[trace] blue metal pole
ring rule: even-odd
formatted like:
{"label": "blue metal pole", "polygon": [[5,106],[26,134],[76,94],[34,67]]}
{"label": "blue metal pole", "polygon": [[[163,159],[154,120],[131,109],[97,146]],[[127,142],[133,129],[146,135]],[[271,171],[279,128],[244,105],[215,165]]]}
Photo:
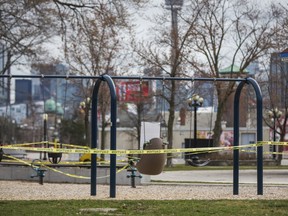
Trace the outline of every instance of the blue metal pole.
{"label": "blue metal pole", "polygon": [[[110,150],[116,150],[116,132],[117,126],[116,128],[117,118],[117,102],[116,89],[114,83],[112,79],[109,75],[103,75],[95,84],[93,91],[92,100],[92,112],[91,116],[92,120],[91,129],[91,148],[97,148],[98,133],[97,118],[97,105],[98,101],[97,98],[99,90],[100,85],[102,81],[106,81],[108,85],[110,90],[111,104],[111,123],[110,146]],[[110,197],[112,198],[116,197],[116,155],[111,153],[110,158]],[[91,195],[96,195],[97,173],[97,165],[96,154],[92,154],[91,157]]]}
{"label": "blue metal pole", "polygon": [[[244,81],[247,79],[241,78],[202,78],[182,77],[157,77],[137,76],[109,76],[114,80],[128,80],[157,80],[176,80],[181,81],[179,80],[186,81],[212,81],[210,82],[218,81],[222,81],[226,82],[231,81]],[[93,76],[65,75],[42,75],[44,74],[38,75],[14,75],[0,74],[0,78],[38,78],[43,79],[47,78],[49,79],[53,78],[58,79],[101,79],[104,77],[102,76]]]}
{"label": "blue metal pole", "polygon": [[[255,91],[257,103],[257,142],[263,141],[263,125],[262,121],[263,113],[263,102],[261,90],[259,84],[255,80],[251,78],[247,78],[245,82],[252,85]],[[236,90],[234,102],[234,147],[239,145],[239,103],[241,91],[245,83],[243,80],[238,86]],[[263,195],[263,146],[257,146],[257,195]],[[239,150],[234,148],[233,161],[233,194],[235,195],[239,194]]]}
{"label": "blue metal pole", "polygon": [[[197,107],[195,103],[194,110],[194,142],[195,148],[199,147],[197,145]],[[191,146],[190,147],[191,149]]]}
{"label": "blue metal pole", "polygon": [[[112,150],[116,150],[116,139],[117,119],[117,102],[116,89],[114,83],[112,79],[109,75],[104,75],[103,77],[109,86],[111,99],[111,125],[110,144],[110,149]],[[110,157],[110,197],[115,199],[116,195],[116,154],[111,154]]]}
{"label": "blue metal pole", "polygon": [[[92,101],[91,120],[91,148],[97,148],[98,132],[97,109],[98,99],[97,95],[98,97],[99,88],[102,81],[101,79],[98,79],[95,84],[94,87],[92,97]],[[91,193],[90,191],[91,196],[95,196],[96,195],[97,175],[97,156],[96,154],[92,154],[91,157],[91,172],[90,187]]]}
{"label": "blue metal pole", "polygon": [[[245,83],[245,82],[242,81],[238,86],[235,93],[234,100],[234,126],[233,145],[235,147],[238,147],[239,145],[239,103],[240,99],[241,91]],[[238,195],[239,193],[239,149],[235,148],[234,148],[233,153],[233,195]]]}
{"label": "blue metal pole", "polygon": [[[263,116],[263,102],[262,93],[259,85],[255,80],[251,78],[247,78],[247,82],[252,85],[254,89],[256,94],[257,104],[257,142],[262,141],[263,141],[263,124],[262,120]],[[257,194],[259,195],[263,195],[263,146],[261,145],[262,146],[257,146]]]}

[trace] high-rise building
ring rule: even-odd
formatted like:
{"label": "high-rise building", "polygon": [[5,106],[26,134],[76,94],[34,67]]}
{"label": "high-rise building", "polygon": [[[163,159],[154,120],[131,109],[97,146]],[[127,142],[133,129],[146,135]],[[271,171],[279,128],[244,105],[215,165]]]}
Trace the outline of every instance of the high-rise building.
{"label": "high-rise building", "polygon": [[26,103],[32,100],[32,81],[27,79],[16,79],[15,82],[15,103],[17,104],[22,103]]}
{"label": "high-rise building", "polygon": [[288,95],[288,48],[283,51],[279,53],[273,53],[270,58],[270,65],[269,84],[271,103],[280,107],[287,107],[286,103],[287,103],[286,99]]}
{"label": "high-rise building", "polygon": [[[0,105],[5,105],[9,104],[10,96],[9,98],[10,90],[10,80],[6,78],[0,78]],[[3,74],[10,74],[10,67],[7,67],[8,59],[8,55],[7,50],[6,50],[4,45],[0,43],[0,73]]]}

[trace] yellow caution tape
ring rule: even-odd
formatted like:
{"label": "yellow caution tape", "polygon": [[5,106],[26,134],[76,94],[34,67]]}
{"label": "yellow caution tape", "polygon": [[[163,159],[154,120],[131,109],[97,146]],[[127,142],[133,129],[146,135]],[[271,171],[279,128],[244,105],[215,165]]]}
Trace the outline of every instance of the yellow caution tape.
{"label": "yellow caution tape", "polygon": [[[270,145],[288,145],[288,142],[280,142],[264,141],[260,141],[255,144],[243,145],[238,146],[220,147],[215,147],[195,148],[191,148],[169,149],[163,149],[141,150],[109,150],[91,149],[86,146],[79,146],[68,144],[62,144],[62,146],[71,147],[75,148],[59,148],[60,144],[56,143],[58,148],[50,148],[28,147],[24,147],[29,144],[27,142],[21,146],[20,144],[12,145],[1,146],[1,148],[6,149],[22,150],[31,151],[41,152],[64,153],[79,153],[102,154],[114,154],[118,155],[135,154],[158,154],[181,153],[208,153],[220,151],[241,149],[251,147],[256,147],[269,144]],[[40,142],[40,144],[49,143],[50,145],[53,143],[45,142]],[[29,143],[30,145],[36,143]]]}
{"label": "yellow caution tape", "polygon": [[[79,153],[102,154],[114,154],[118,155],[131,154],[154,154],[177,153],[187,153],[191,152],[196,153],[201,153],[221,151],[228,150],[233,150],[250,147],[255,147],[269,144],[272,145],[288,145],[288,142],[280,142],[264,141],[260,141],[255,144],[243,145],[239,146],[219,147],[194,148],[170,149],[164,149],[142,150],[110,150],[90,149],[89,147],[69,144],[62,144],[53,142],[53,143],[46,141],[31,143],[17,144],[1,146],[1,148],[6,149],[24,150],[31,151],[44,152],[48,152],[57,153],[55,152],[64,153]],[[33,145],[43,145],[43,144],[55,146],[57,148],[30,147],[26,146]],[[64,148],[62,147],[72,147],[70,148]],[[60,148],[61,144],[62,148]]]}
{"label": "yellow caution tape", "polygon": [[[284,155],[288,155],[288,152],[287,151],[279,152],[265,151],[263,151],[263,154],[267,154],[271,155],[269,154],[275,155],[273,154],[277,155],[281,155],[280,154]],[[254,150],[248,150],[242,149],[241,152],[254,153],[256,153],[256,150],[252,151]]]}
{"label": "yellow caution tape", "polygon": [[[47,164],[46,162],[38,161],[35,162],[34,165],[32,163],[28,163],[28,162],[12,156],[10,155],[5,155],[4,153],[4,156],[11,159],[24,164],[32,167],[35,168],[38,166],[41,166],[46,168],[52,171],[57,172],[64,175],[74,178],[86,179],[90,179],[90,177],[85,176],[81,176],[68,173],[63,172],[59,170],[46,165]],[[126,169],[129,165],[126,165],[120,169],[116,172],[117,174],[121,172]],[[96,178],[98,179],[103,178],[107,178],[111,176],[109,175],[105,175],[107,176],[102,176]]]}
{"label": "yellow caution tape", "polygon": [[186,153],[190,152],[199,153],[203,153],[213,151],[232,150],[250,147],[255,147],[259,145],[257,144],[249,144],[251,145],[234,146],[236,147],[230,146],[232,147],[216,147],[196,148],[192,148],[170,149],[163,149],[141,150],[111,150],[89,149],[78,149],[56,148],[44,148],[28,147],[24,147],[4,146],[1,148],[5,149],[23,150],[30,151],[45,152],[60,153],[80,153],[101,154],[114,154],[118,155],[135,154],[157,154],[178,153]]}
{"label": "yellow caution tape", "polygon": [[[44,167],[52,171],[68,176],[73,178],[86,179],[90,179],[90,177],[77,175],[72,174],[64,172],[59,170],[46,165],[41,165]],[[125,170],[128,165],[125,166],[117,171],[116,174],[117,174],[122,171]],[[97,179],[106,178],[110,177],[110,175],[105,175],[107,176],[103,176],[97,177]]]}
{"label": "yellow caution tape", "polygon": [[[4,145],[4,147],[16,147],[27,146],[44,145],[46,144],[47,146],[51,145],[52,147],[52,145],[58,147],[62,146],[63,147],[79,148],[82,149],[90,149],[90,147],[86,146],[77,145],[71,144],[67,144],[54,142],[44,141],[40,141],[42,142],[26,143],[20,144],[16,144]],[[2,149],[2,146],[1,147]]]}
{"label": "yellow caution tape", "polygon": [[10,155],[3,154],[4,157],[9,158],[11,159],[19,162],[25,164],[29,166],[32,166],[30,165],[32,164],[27,161],[22,160],[18,158],[14,157]]}
{"label": "yellow caution tape", "polygon": [[277,141],[273,142],[275,141],[260,141],[257,143],[264,145],[288,145],[288,142],[284,142],[280,141],[282,142]]}
{"label": "yellow caution tape", "polygon": [[[38,145],[46,143],[49,143],[46,141],[43,141],[39,142],[28,143],[16,144],[6,144],[8,145],[4,144],[2,145],[6,146],[27,146],[34,145]],[[1,147],[2,149],[2,146]]]}
{"label": "yellow caution tape", "polygon": [[74,178],[86,179],[90,179],[90,177],[82,176],[80,176],[68,173],[63,172],[57,169],[50,167],[46,165],[41,164],[43,165],[42,166],[50,170],[64,175]]}
{"label": "yellow caution tape", "polygon": [[8,147],[3,147],[3,149],[8,149],[21,150],[43,152],[48,152],[57,153],[55,152],[62,153],[80,153],[101,154],[115,154],[119,155],[132,154],[155,154],[172,153],[193,152],[198,152],[209,151],[219,149],[219,150],[224,148],[218,147],[220,148],[196,148],[176,149],[165,149],[145,150],[109,150],[89,149],[73,149],[53,148],[45,148],[25,147],[12,147],[6,146]]}

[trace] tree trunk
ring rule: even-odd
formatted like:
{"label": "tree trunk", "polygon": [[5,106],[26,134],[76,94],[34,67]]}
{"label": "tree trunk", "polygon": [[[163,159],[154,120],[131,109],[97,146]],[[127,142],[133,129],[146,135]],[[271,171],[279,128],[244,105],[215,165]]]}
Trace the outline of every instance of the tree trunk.
{"label": "tree trunk", "polygon": [[213,131],[213,146],[215,147],[219,147],[220,145],[220,138],[223,130],[222,129],[222,125],[221,123],[224,111],[225,99],[223,102],[222,97],[223,97],[221,92],[222,91],[217,89],[218,101],[217,114]]}
{"label": "tree trunk", "polygon": [[[281,162],[283,158],[283,154],[284,146],[282,145],[278,145],[278,155],[276,161],[276,165],[279,166],[281,165]],[[285,119],[283,126],[283,127],[280,134],[280,142],[285,142],[286,129],[285,124],[286,126],[286,121]]]}
{"label": "tree trunk", "polygon": [[[170,107],[169,117],[168,122],[168,132],[167,136],[168,144],[168,149],[172,149],[173,147],[173,128],[175,113],[174,108],[173,106],[173,110],[172,112],[172,107]],[[173,165],[172,162],[172,153],[168,153],[170,154],[167,154],[167,162],[166,166],[169,167],[171,167]]]}
{"label": "tree trunk", "polygon": [[[173,79],[171,82],[171,94],[169,104],[170,105],[169,110],[168,128],[167,141],[168,139],[168,149],[172,149],[173,147],[173,128],[175,116],[175,89],[176,89],[175,85],[175,81]],[[167,161],[166,165],[167,167],[171,167],[173,165],[172,162],[172,154],[170,153],[168,154],[167,155]]]}
{"label": "tree trunk", "polygon": [[222,132],[222,125],[221,123],[223,119],[223,115],[225,111],[225,105],[227,102],[229,96],[232,93],[234,88],[234,84],[230,82],[228,85],[224,86],[224,85],[219,83],[216,86],[218,101],[217,114],[213,131],[214,132],[213,137],[213,143],[214,147],[219,147],[220,145],[220,140]]}
{"label": "tree trunk", "polygon": [[215,122],[215,124],[213,132],[214,132],[213,135],[213,146],[215,147],[219,147],[220,145],[220,139],[222,132],[221,122],[222,117],[222,113],[219,112],[219,108],[222,109],[223,109],[223,107],[221,108],[218,106],[217,116]]}
{"label": "tree trunk", "polygon": [[283,151],[283,145],[278,145],[278,155],[276,161],[276,165],[279,166],[281,165],[281,162],[283,158],[283,153],[282,155]]}
{"label": "tree trunk", "polygon": [[[101,124],[102,124],[101,131],[101,143],[100,141],[101,145],[100,146],[101,150],[104,150],[105,149],[106,137],[106,133],[105,129],[107,125],[105,118],[105,111],[103,108],[101,114],[102,115],[102,119]],[[101,156],[100,156],[102,160],[105,160],[105,154],[101,154]]]}
{"label": "tree trunk", "polygon": [[[105,149],[105,145],[106,135],[105,126],[106,125],[102,126],[101,131],[101,150]],[[105,160],[105,154],[101,154],[101,156],[100,156],[102,160]]]}
{"label": "tree trunk", "polygon": [[91,147],[90,142],[90,135],[89,130],[90,132],[89,121],[89,107],[87,108],[85,108],[84,124],[85,130],[85,140],[86,146],[87,146]]}
{"label": "tree trunk", "polygon": [[[136,126],[137,132],[137,149],[140,150],[141,148],[141,121],[144,119],[142,118],[143,112],[143,102],[142,104],[141,102],[137,104],[137,128]],[[144,120],[145,122],[145,119]]]}

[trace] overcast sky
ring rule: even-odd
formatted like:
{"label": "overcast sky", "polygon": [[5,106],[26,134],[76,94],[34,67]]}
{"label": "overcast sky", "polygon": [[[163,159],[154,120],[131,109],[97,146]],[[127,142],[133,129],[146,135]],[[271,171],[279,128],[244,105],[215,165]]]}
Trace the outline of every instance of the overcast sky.
{"label": "overcast sky", "polygon": [[[152,36],[150,29],[154,24],[150,19],[154,17],[159,14],[167,13],[167,9],[163,8],[165,0],[149,0],[152,2],[143,8],[139,9],[131,9],[134,15],[131,21],[133,21],[136,26],[136,35],[139,40],[144,39],[142,38],[148,39],[150,35]],[[45,45],[50,51],[53,55],[53,58],[56,59],[58,58],[64,60],[63,49],[61,42],[61,37],[55,37],[52,42],[50,42]],[[260,5],[261,6],[265,6],[265,2],[267,3],[272,2],[276,3],[280,3],[287,6],[287,0],[251,0],[249,1]],[[22,64],[21,66],[15,66],[12,71],[13,74],[30,74],[30,68],[28,67],[25,69]],[[184,0],[184,6],[185,8],[185,3],[189,2]],[[169,17],[170,19],[170,13],[168,13]]]}

